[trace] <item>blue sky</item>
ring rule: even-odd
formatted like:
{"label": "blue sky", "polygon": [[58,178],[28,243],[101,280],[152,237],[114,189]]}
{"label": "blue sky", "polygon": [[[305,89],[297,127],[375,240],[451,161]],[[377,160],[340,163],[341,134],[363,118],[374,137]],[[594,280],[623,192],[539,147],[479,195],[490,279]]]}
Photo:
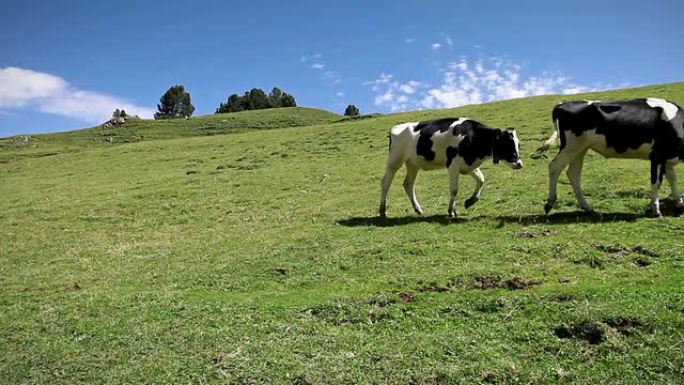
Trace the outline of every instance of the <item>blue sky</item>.
{"label": "blue sky", "polygon": [[447,1],[255,1],[245,2],[213,1],[119,1],[115,2],[3,0],[0,25],[0,136],[90,127],[104,121],[116,107],[150,117],[161,95],[173,84],[183,84],[191,94],[196,115],[209,114],[232,93],[240,93],[256,86],[268,91],[275,85],[295,95],[298,105],[323,108],[341,113],[347,104],[356,104],[363,113],[438,108],[546,93],[569,93],[684,80],[684,51],[682,47],[684,2],[680,1]]}

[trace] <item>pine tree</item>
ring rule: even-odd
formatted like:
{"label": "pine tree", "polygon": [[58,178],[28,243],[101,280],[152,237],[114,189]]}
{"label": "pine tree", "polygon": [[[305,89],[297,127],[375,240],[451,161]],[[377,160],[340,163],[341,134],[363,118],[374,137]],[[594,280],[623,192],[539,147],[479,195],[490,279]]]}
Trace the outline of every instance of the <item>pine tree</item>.
{"label": "pine tree", "polygon": [[295,99],[293,95],[287,93],[283,93],[282,97],[281,98],[281,107],[296,107],[296,104]]}
{"label": "pine tree", "polygon": [[345,110],[344,113],[345,116],[354,117],[359,116],[360,114],[360,112],[358,108],[354,105],[348,105]]}
{"label": "pine tree", "polygon": [[216,113],[227,113],[241,111],[243,110],[242,102],[242,98],[237,94],[233,94],[228,97],[227,103],[220,103],[220,106],[217,108]]}
{"label": "pine tree", "polygon": [[276,87],[274,87],[268,96],[268,99],[270,107],[275,108],[279,108],[281,107],[283,92],[280,88]]}
{"label": "pine tree", "polygon": [[174,85],[168,89],[160,99],[160,102],[157,106],[158,111],[154,116],[155,119],[170,119],[188,117],[192,115],[195,109],[191,102],[190,94],[184,90],[184,86],[180,85]]}

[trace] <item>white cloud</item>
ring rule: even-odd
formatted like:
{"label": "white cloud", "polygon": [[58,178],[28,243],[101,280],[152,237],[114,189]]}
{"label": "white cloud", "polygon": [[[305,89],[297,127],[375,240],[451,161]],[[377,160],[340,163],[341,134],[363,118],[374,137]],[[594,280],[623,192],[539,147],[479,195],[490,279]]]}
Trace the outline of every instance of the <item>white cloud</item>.
{"label": "white cloud", "polygon": [[325,66],[325,64],[323,63],[313,63],[311,67],[313,69],[323,69]]}
{"label": "white cloud", "polygon": [[102,122],[111,117],[112,111],[117,108],[124,109],[130,114],[138,115],[145,118],[150,118],[155,113],[153,109],[136,105],[125,99],[97,92],[77,89],[69,84],[66,80],[54,75],[15,67],[0,67],[0,109],[25,108],[34,108],[41,112],[64,116],[94,124]]}
{"label": "white cloud", "polygon": [[374,100],[375,105],[388,107],[392,111],[402,111],[414,106],[410,96],[414,94],[420,89],[424,87],[424,84],[418,81],[412,80],[405,82],[394,81],[394,75],[385,73],[381,73],[377,80],[362,83],[366,86],[371,86],[371,90],[376,93]]}
{"label": "white cloud", "polygon": [[452,46],[454,45],[452,44],[454,44],[452,39],[451,36],[447,35],[445,39],[447,44],[447,45]]}
{"label": "white cloud", "polygon": [[450,108],[468,104],[476,104],[498,100],[548,94],[589,92],[613,87],[597,84],[592,87],[573,83],[566,77],[559,74],[544,73],[533,76],[525,76],[521,65],[496,57],[484,59],[470,60],[464,58],[451,62],[440,71],[441,81],[435,85],[414,80],[404,81],[396,80],[392,74],[381,73],[378,79],[363,84],[370,87],[375,95],[374,105],[387,108],[392,112],[410,109],[433,108]]}
{"label": "white cloud", "polygon": [[405,43],[410,44],[415,42],[416,40],[415,38],[411,37],[412,38],[407,38],[405,39]]}
{"label": "white cloud", "polygon": [[433,43],[431,46],[431,47],[433,50],[437,50],[437,49],[441,48],[442,45],[439,43]]}
{"label": "white cloud", "polygon": [[313,60],[317,60],[322,58],[322,54],[318,53],[316,53],[312,55],[302,55],[300,58],[300,62],[305,63],[306,63]]}

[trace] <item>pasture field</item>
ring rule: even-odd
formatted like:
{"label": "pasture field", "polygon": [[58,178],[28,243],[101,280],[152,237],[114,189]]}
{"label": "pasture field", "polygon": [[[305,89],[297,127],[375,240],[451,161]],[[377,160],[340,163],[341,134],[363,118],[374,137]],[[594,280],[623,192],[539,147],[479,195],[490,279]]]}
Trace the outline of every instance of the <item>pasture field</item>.
{"label": "pasture field", "polygon": [[[583,177],[584,190],[599,214],[580,214],[564,174],[561,178],[558,207],[550,216],[543,215],[549,157],[532,159],[533,152],[551,133],[550,111],[556,103],[576,96],[541,96],[445,110],[411,112],[343,122],[335,114],[305,109],[243,113],[236,124],[232,114],[169,122],[140,121],[123,129],[103,128],[37,136],[29,141],[9,137],[0,141],[0,384],[434,384],[473,383],[684,384],[684,217],[663,203],[664,218],[648,218],[649,163],[587,155]],[[526,168],[516,171],[489,161],[482,167],[486,180],[481,200],[467,211],[462,206],[474,187],[471,178],[461,178],[458,220],[447,219],[448,187],[446,171],[420,172],[416,188],[426,214],[415,216],[401,186],[404,170],[398,173],[388,197],[388,219],[376,218],[380,181],[387,155],[387,131],[398,122],[464,115],[496,127],[517,127]],[[666,97],[684,106],[684,82],[580,96],[589,98]]]}

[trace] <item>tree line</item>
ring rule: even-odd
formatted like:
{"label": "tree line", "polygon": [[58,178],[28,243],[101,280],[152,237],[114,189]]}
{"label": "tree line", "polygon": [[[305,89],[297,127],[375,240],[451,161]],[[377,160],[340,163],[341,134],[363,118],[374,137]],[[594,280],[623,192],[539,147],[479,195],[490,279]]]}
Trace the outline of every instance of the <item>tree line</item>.
{"label": "tree line", "polygon": [[[273,108],[296,107],[295,96],[282,91],[279,87],[274,87],[269,94],[258,88],[253,88],[245,93],[241,96],[237,94],[231,94],[225,102],[221,102],[215,113],[225,113],[254,110]],[[192,104],[190,95],[185,89],[183,85],[174,85],[163,94],[157,107],[157,111],[154,115],[154,119],[164,119],[189,118],[196,109]],[[344,115],[354,117],[359,115],[359,110],[353,105],[349,105],[345,110]]]}
{"label": "tree line", "polygon": [[274,87],[268,95],[262,90],[258,88],[253,88],[249,91],[245,92],[242,96],[235,94],[230,95],[225,103],[220,103],[219,107],[216,109],[216,113],[223,113],[273,108],[296,107],[295,99],[293,95],[283,92],[279,87]]}

